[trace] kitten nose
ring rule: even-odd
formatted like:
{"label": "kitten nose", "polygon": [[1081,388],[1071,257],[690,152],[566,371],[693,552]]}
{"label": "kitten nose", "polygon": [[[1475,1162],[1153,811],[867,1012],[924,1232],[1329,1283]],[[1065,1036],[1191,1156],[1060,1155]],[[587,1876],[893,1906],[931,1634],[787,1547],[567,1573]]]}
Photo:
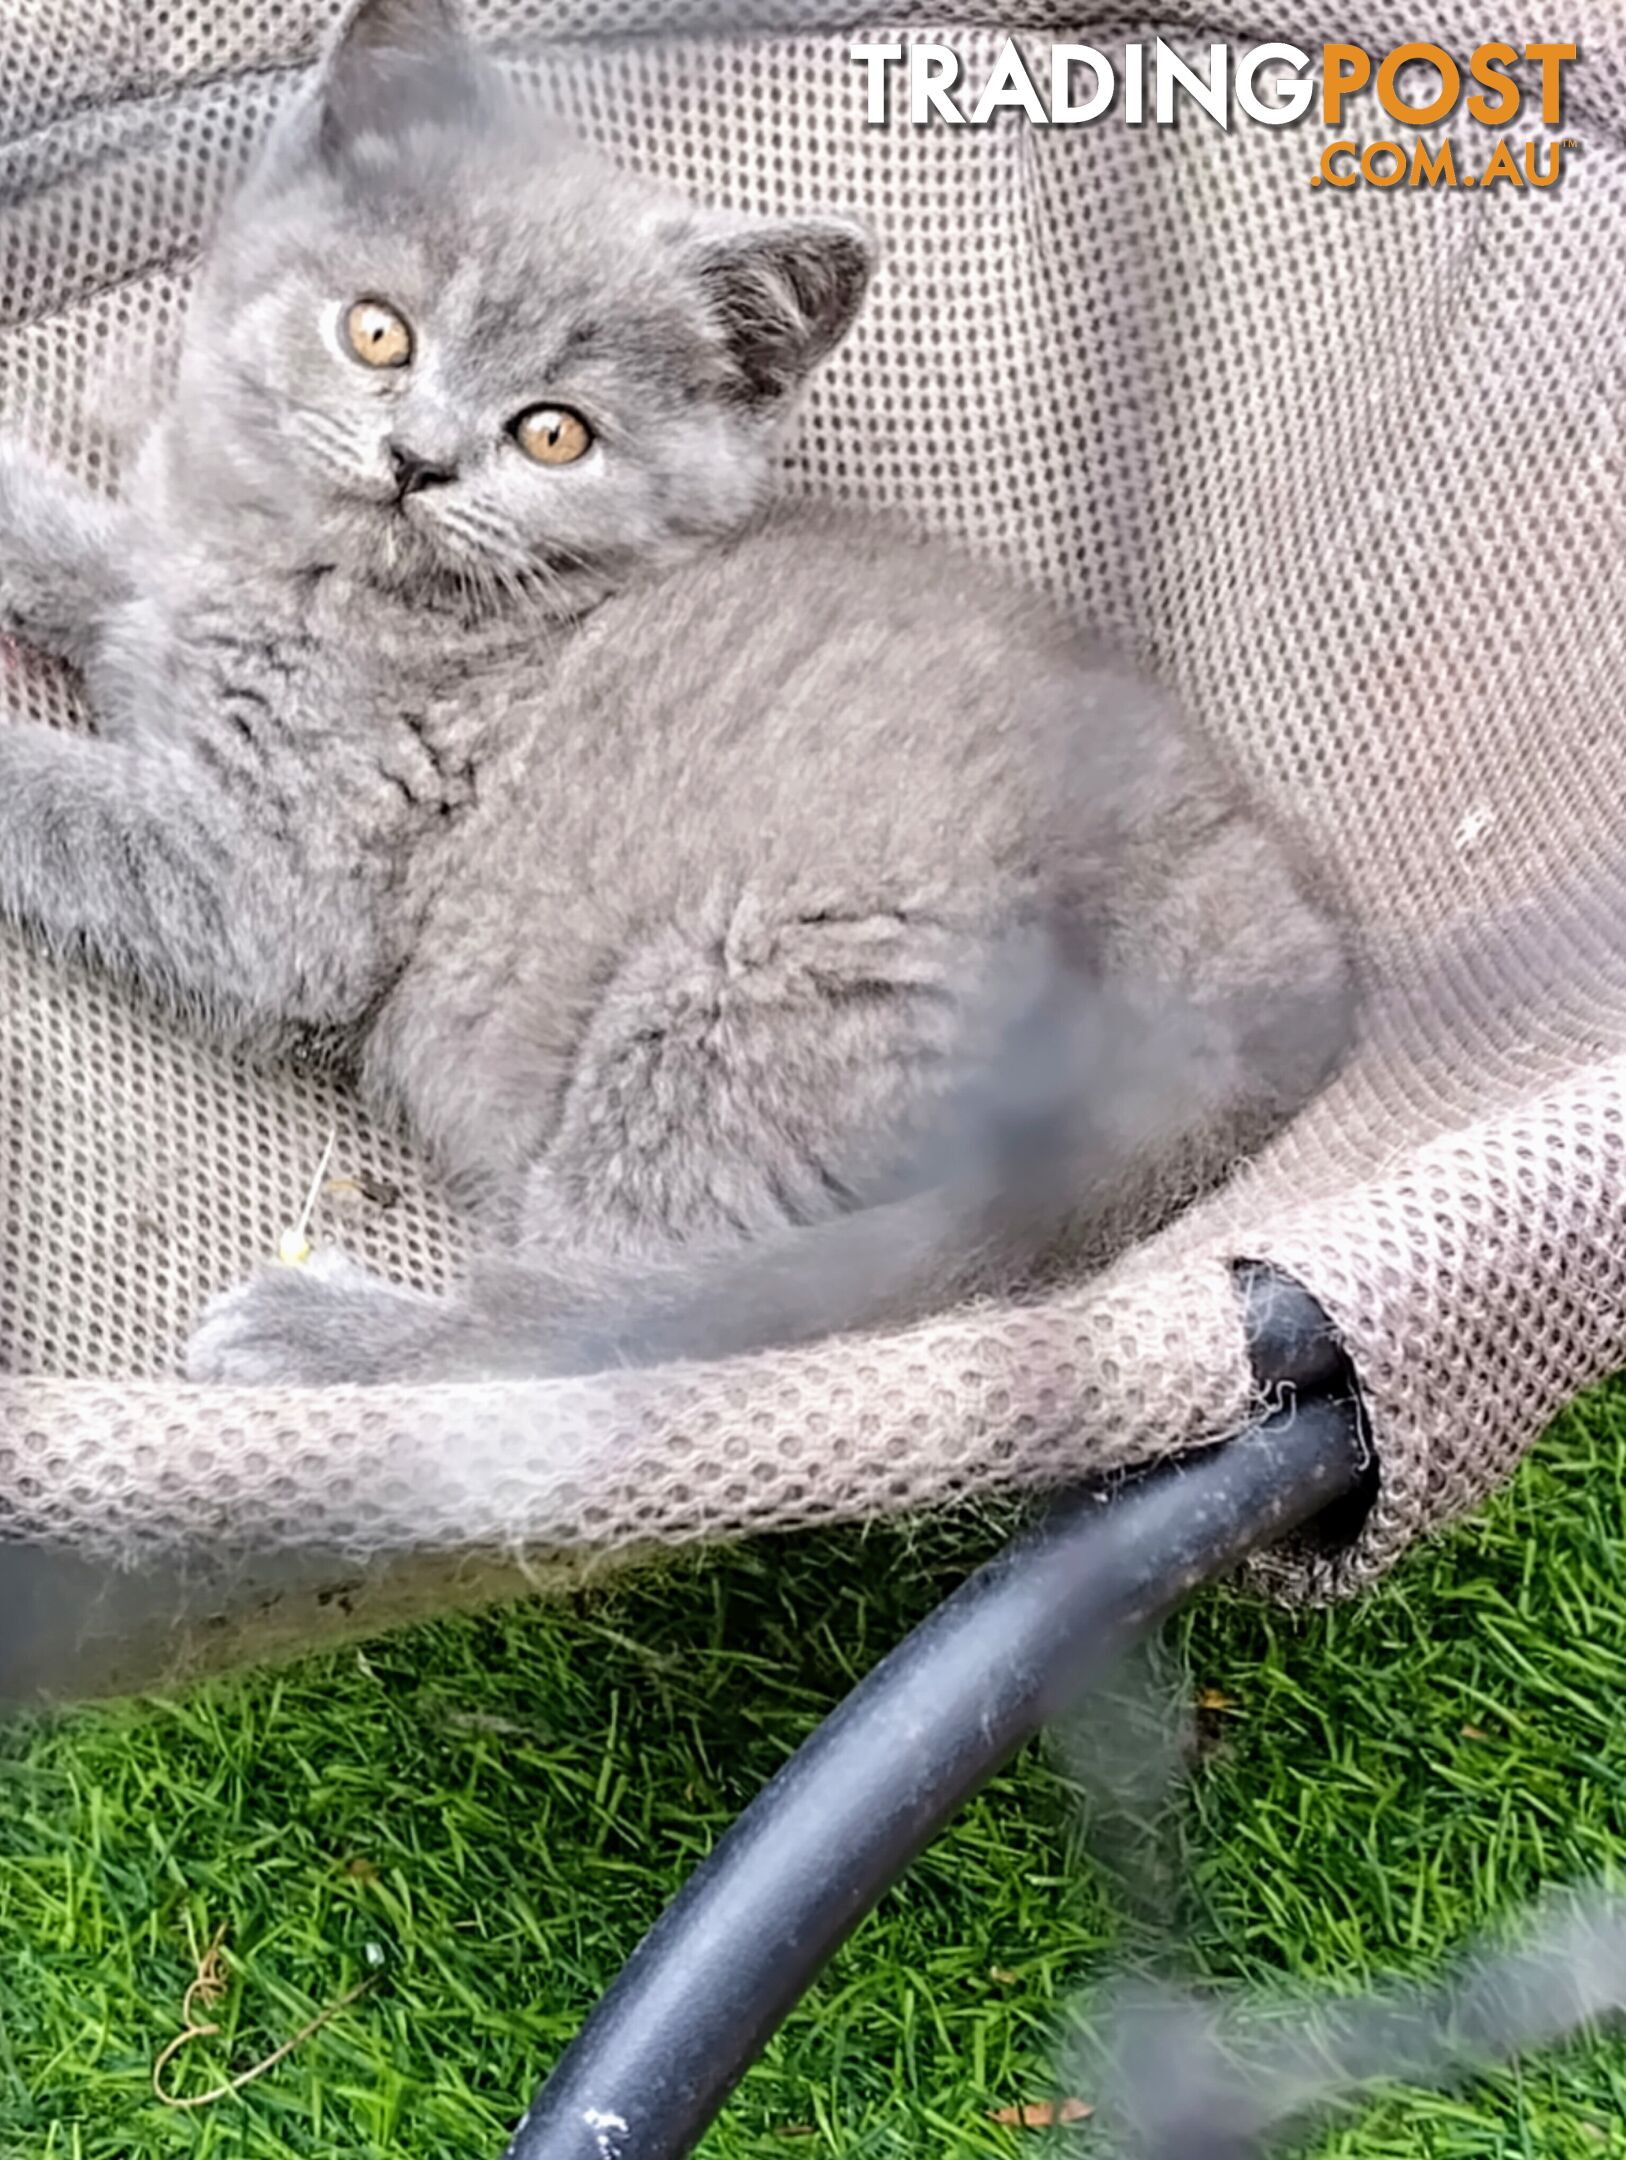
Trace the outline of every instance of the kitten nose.
{"label": "kitten nose", "polygon": [[393,439],[389,445],[389,454],[401,499],[426,487],[445,484],[455,478],[455,468],[426,456]]}

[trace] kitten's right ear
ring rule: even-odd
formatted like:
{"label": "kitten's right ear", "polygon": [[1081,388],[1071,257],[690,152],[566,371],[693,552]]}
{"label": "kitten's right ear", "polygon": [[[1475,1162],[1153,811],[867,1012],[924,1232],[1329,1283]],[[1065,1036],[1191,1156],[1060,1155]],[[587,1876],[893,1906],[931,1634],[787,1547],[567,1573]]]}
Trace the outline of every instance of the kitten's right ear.
{"label": "kitten's right ear", "polygon": [[464,35],[460,12],[451,0],[352,0],[332,41],[329,64],[347,56],[387,53],[431,58]]}
{"label": "kitten's right ear", "polygon": [[416,119],[442,117],[466,104],[473,88],[473,51],[453,0],[354,0],[328,49],[317,84],[317,147],[323,156],[337,159],[362,134],[389,134]]}
{"label": "kitten's right ear", "polygon": [[751,220],[737,227],[730,220],[703,245],[696,266],[700,287],[725,337],[743,400],[756,407],[771,407],[789,395],[848,332],[874,268],[874,245],[866,231],[852,221],[812,217],[783,220]]}

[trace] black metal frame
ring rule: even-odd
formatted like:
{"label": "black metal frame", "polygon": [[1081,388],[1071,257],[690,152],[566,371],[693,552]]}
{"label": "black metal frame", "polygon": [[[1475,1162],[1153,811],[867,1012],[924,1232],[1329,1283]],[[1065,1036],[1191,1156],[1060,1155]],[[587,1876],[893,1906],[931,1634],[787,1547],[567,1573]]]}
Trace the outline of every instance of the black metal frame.
{"label": "black metal frame", "polygon": [[505,2160],[677,2160],[691,2152],[736,2083],[839,1945],[961,1805],[1050,1719],[1076,1701],[1104,1668],[1202,1586],[1233,1570],[1247,1555],[1313,1523],[1323,1536],[1345,1536],[1369,1500],[1372,1466],[1353,1377],[1323,1313],[1303,1289],[1270,1270],[1248,1266],[1238,1276],[1255,1371],[1276,1405],[1243,1435],[1166,1467],[1067,1499],[971,1578],[860,1683],[750,1805],[637,1948],[516,2129]]}

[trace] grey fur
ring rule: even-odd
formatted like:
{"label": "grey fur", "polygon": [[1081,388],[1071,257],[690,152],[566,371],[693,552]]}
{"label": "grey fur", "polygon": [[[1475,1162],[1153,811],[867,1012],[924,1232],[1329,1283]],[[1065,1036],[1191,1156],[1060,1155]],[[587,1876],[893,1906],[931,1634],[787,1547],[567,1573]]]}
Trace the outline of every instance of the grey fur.
{"label": "grey fur", "polygon": [[[110,506],[11,451],[0,457],[0,623],[85,668],[99,733],[0,728],[0,912],[221,1027],[252,1038],[312,1031],[346,1050],[373,1100],[400,1110],[453,1178],[501,1212],[507,1241],[449,1303],[389,1287],[339,1259],[268,1274],[215,1304],[191,1347],[199,1378],[321,1382],[580,1369],[603,1361],[699,1354],[912,1316],[1064,1256],[1093,1265],[1259,1144],[1325,1080],[1349,1038],[1351,978],[1340,932],[1283,843],[1242,800],[1162,694],[1098,657],[1066,623],[963,560],[853,516],[769,507],[777,428],[801,381],[847,330],[870,269],[863,234],[836,218],[767,223],[705,213],[610,171],[509,106],[438,0],[364,0],[219,231],[189,324],[176,395]],[[415,328],[411,366],[369,371],[340,342],[341,313],[359,296],[387,299]],[[579,465],[532,466],[506,430],[541,403],[579,407],[598,437]],[[391,439],[453,478],[398,497]]]}

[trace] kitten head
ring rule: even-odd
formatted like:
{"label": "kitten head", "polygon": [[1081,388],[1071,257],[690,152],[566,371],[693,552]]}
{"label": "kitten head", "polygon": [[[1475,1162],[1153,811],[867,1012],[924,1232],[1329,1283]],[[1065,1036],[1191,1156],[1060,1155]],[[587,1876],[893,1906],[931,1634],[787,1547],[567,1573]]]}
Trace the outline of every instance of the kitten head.
{"label": "kitten head", "polygon": [[848,330],[872,262],[864,233],[839,219],[763,220],[707,213],[603,165],[518,102],[460,33],[447,0],[358,0],[309,93],[285,119],[220,229],[189,325],[172,448],[188,477],[273,519],[304,560],[335,563],[381,586],[489,611],[510,606],[571,613],[624,582],[734,531],[759,507],[772,476],[774,431],[808,374]]}

